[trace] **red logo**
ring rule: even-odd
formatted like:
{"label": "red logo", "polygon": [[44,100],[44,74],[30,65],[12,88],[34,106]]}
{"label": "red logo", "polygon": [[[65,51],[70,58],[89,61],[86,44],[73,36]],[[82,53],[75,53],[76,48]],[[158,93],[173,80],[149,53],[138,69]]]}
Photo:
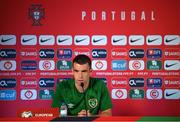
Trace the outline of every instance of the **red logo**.
{"label": "red logo", "polygon": [[159,92],[158,91],[154,89],[154,91],[153,89],[150,93],[150,96],[154,99],[158,98],[159,94]]}
{"label": "red logo", "polygon": [[140,69],[141,67],[141,63],[138,61],[134,61],[132,65],[132,67],[136,70]]}

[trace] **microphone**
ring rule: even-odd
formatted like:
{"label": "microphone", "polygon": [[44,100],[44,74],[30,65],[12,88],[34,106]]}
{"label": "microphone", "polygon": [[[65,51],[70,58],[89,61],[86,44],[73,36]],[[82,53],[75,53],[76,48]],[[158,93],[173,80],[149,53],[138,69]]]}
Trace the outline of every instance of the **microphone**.
{"label": "microphone", "polygon": [[87,116],[87,111],[86,100],[85,96],[84,83],[82,81],[80,85],[82,87],[84,96],[85,108],[86,114],[86,118]]}

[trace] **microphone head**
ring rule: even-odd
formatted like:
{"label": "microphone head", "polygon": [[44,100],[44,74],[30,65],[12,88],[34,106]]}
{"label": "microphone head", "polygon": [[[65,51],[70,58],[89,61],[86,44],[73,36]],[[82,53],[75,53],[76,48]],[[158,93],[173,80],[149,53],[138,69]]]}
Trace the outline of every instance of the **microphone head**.
{"label": "microphone head", "polygon": [[84,87],[84,83],[82,81],[80,85],[82,87]]}

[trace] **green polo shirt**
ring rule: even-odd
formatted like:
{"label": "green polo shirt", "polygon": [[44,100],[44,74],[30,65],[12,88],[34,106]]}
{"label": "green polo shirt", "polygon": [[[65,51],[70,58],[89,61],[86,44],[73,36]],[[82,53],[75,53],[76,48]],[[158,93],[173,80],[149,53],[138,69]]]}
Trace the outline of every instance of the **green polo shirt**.
{"label": "green polo shirt", "polygon": [[[52,107],[60,107],[63,101],[64,102],[65,102],[68,108],[68,115],[76,115],[83,109],[85,109],[85,103],[88,111],[89,109],[90,111],[90,113],[94,115],[96,115],[99,113],[99,109],[101,111],[107,110],[106,109],[112,108],[112,103],[109,95],[108,90],[104,82],[98,79],[92,78],[90,78],[89,85],[85,92],[85,97],[84,99],[84,94],[79,92],[76,88],[75,85],[75,81],[72,79],[68,79],[70,80],[63,81],[58,84],[57,85],[56,91],[53,97]],[[86,99],[86,103],[85,101]]]}

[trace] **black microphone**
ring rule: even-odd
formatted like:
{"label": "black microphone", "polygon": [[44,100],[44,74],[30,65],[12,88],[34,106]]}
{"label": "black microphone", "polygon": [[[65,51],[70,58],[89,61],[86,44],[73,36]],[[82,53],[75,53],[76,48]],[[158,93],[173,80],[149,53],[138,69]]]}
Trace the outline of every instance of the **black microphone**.
{"label": "black microphone", "polygon": [[86,113],[86,117],[87,117],[87,113],[86,100],[85,96],[84,83],[82,81],[80,85],[82,87],[84,96],[85,108]]}

